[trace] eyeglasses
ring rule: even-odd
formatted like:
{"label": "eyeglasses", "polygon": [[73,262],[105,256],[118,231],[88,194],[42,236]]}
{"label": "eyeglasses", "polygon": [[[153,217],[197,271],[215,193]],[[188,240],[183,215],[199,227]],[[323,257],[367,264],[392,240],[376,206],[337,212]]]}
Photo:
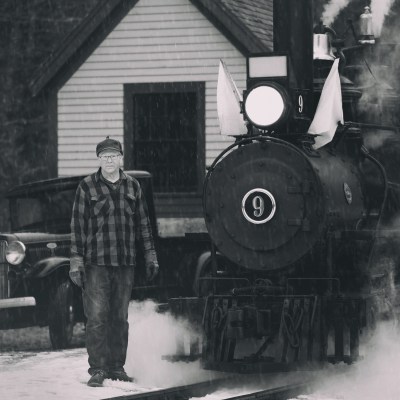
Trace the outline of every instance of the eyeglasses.
{"label": "eyeglasses", "polygon": [[98,157],[103,161],[106,161],[111,160],[113,162],[117,160],[120,156],[121,155],[102,155]]}

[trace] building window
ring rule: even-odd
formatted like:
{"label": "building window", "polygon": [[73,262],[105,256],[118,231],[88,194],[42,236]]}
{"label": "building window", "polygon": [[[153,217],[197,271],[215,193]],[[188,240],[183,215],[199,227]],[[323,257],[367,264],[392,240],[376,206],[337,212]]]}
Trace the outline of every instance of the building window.
{"label": "building window", "polygon": [[199,193],[204,173],[204,82],[184,82],[177,83],[126,84],[124,87],[125,101],[125,167],[129,169],[143,169],[152,173],[155,193],[179,193],[192,192]]}

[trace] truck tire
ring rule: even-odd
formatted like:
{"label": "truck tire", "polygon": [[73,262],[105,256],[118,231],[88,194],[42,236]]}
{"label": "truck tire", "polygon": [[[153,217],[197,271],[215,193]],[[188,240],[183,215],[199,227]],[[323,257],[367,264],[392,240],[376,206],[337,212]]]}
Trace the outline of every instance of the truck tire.
{"label": "truck tire", "polygon": [[49,320],[49,331],[51,344],[54,350],[65,349],[71,344],[73,332],[73,328],[75,323],[75,315],[72,283],[67,280],[58,284],[51,295],[48,314]]}

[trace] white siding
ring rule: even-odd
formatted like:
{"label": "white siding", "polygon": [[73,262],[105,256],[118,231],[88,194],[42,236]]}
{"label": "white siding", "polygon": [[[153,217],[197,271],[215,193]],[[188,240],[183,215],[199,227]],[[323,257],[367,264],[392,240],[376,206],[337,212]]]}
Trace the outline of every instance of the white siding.
{"label": "white siding", "polygon": [[123,83],[202,81],[206,82],[206,164],[209,165],[213,159],[232,139],[220,136],[216,108],[216,86],[218,73],[219,59],[224,59],[240,91],[245,87],[246,63],[244,56],[187,0],[140,0],[115,29],[92,54],[58,93],[58,172],[60,176],[90,173],[99,166],[95,154],[95,145],[107,135],[117,138],[123,142]]}

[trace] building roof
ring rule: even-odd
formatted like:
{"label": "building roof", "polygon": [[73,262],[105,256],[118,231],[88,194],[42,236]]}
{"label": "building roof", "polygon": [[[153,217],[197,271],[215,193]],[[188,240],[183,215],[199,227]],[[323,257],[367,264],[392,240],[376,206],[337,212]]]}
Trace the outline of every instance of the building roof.
{"label": "building roof", "polygon": [[235,17],[245,26],[251,31],[252,35],[256,36],[265,48],[261,50],[267,50],[272,51],[273,35],[273,1],[259,0],[221,0],[222,4],[225,5],[226,9],[231,11],[234,17]]}
{"label": "building roof", "polygon": [[[40,67],[30,83],[30,88],[34,96],[42,90],[50,86],[58,88],[62,86],[83,63],[103,40],[135,5],[140,0],[102,0],[71,34],[67,36],[63,42],[58,48]],[[245,55],[256,53],[273,51],[273,0],[189,0]]]}

